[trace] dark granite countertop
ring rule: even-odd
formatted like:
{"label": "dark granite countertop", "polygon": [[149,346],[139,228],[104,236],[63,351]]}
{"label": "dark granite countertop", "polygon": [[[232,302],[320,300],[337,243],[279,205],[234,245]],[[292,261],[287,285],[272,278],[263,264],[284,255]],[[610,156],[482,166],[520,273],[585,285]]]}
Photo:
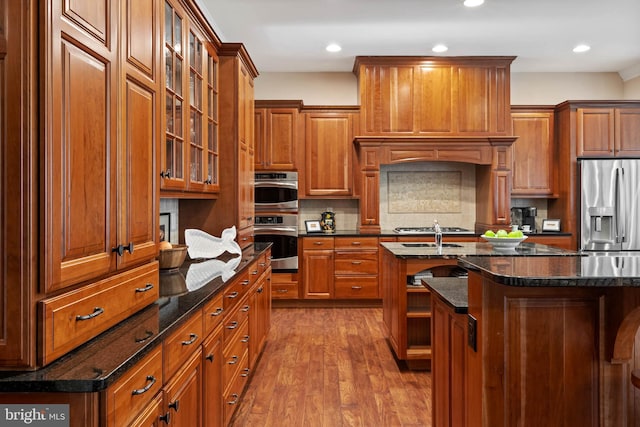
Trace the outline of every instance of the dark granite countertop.
{"label": "dark granite countertop", "polygon": [[426,240],[423,242],[412,242],[408,243],[394,242],[382,242],[379,244],[399,258],[406,259],[437,259],[460,258],[471,256],[486,256],[493,257],[498,256],[502,257],[506,256],[517,257],[540,256],[573,256],[580,255],[576,252],[541,244],[523,242],[514,249],[496,249],[491,244],[483,242],[455,242],[453,243],[444,241],[442,250],[439,251],[435,246],[432,241]]}
{"label": "dark granite countertop", "polygon": [[[298,236],[301,237],[417,237],[424,236],[433,240],[434,233],[414,233],[404,234],[398,233],[392,230],[383,230],[379,233],[373,234],[361,233],[357,230],[338,230],[333,233],[308,233],[304,231],[299,231]],[[527,233],[528,236],[571,236],[571,233],[559,232],[541,232],[537,233]],[[443,233],[443,236],[456,237],[477,237],[481,235],[481,233],[472,232],[467,234],[461,233]]]}
{"label": "dark granite countertop", "polygon": [[472,256],[459,259],[459,264],[466,269],[478,271],[497,283],[510,286],[567,287],[609,287],[622,286],[635,287],[640,286],[640,253],[608,253],[604,254],[592,254],[581,256],[553,257],[484,257]]}
{"label": "dark granite countertop", "polygon": [[[243,251],[242,256],[225,254],[216,259],[200,261],[187,261],[170,280],[183,278],[168,286],[163,282],[160,289],[172,289],[170,293],[163,292],[157,301],[42,369],[29,372],[0,372],[0,392],[96,392],[105,389],[148,353],[162,343],[164,339],[206,303],[224,289],[226,283],[237,274],[242,272],[267,249],[272,245],[269,243],[256,245]],[[166,280],[170,276],[162,271],[160,281]]]}
{"label": "dark granite countertop", "polygon": [[444,302],[453,309],[455,313],[466,314],[468,310],[468,290],[467,283],[468,281],[466,277],[434,277],[423,279],[423,282],[428,289],[433,293],[439,295]]}

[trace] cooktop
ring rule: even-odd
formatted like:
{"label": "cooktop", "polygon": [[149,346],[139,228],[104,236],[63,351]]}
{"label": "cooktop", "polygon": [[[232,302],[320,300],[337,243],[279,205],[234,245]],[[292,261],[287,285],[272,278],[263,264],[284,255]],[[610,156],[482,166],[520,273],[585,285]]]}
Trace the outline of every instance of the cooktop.
{"label": "cooktop", "polygon": [[[394,230],[395,233],[402,234],[424,234],[435,233],[434,226],[428,227],[396,227]],[[456,234],[474,234],[472,230],[460,227],[440,227],[442,232],[443,233]]]}

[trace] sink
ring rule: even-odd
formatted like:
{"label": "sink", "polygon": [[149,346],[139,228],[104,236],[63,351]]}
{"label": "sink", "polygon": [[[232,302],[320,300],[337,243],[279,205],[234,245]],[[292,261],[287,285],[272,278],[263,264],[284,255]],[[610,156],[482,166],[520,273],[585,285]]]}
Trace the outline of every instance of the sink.
{"label": "sink", "polygon": [[[433,243],[402,243],[403,246],[408,247],[434,247],[435,249],[436,245]],[[444,243],[443,242],[442,247],[461,247],[463,246],[458,244],[452,243]]]}

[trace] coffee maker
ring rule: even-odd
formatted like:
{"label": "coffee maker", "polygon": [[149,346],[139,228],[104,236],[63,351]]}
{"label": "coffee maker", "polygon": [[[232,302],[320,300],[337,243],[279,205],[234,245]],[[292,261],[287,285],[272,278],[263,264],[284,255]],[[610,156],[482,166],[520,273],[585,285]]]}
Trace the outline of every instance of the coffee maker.
{"label": "coffee maker", "polygon": [[519,230],[524,230],[524,226],[528,226],[530,231],[526,232],[536,232],[536,225],[537,207],[511,207],[511,225],[517,225]]}

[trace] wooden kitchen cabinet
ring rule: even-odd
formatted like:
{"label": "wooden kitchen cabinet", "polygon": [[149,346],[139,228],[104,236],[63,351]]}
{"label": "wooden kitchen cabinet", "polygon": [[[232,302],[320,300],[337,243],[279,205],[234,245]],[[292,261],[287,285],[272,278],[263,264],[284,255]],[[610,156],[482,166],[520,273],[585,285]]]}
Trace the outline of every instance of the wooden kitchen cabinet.
{"label": "wooden kitchen cabinet", "polygon": [[249,333],[250,337],[249,348],[249,369],[253,370],[257,362],[259,355],[262,353],[270,327],[271,321],[271,269],[262,273],[254,286],[254,289],[250,292],[249,303],[252,310],[249,316]]}
{"label": "wooden kitchen cabinet", "polygon": [[[158,34],[158,14],[154,3],[123,2],[122,16],[117,16],[120,9],[112,1],[97,9],[79,3],[72,8],[73,18],[52,11],[68,10],[54,0],[45,29],[52,35],[44,49],[48,69],[44,70],[50,78],[44,79],[46,97],[43,106],[50,114],[44,128],[43,187],[43,234],[44,256],[43,287],[46,292],[55,291],[153,259],[157,254],[158,194],[156,184],[156,148],[158,144],[159,77],[158,48],[154,34]],[[118,34],[119,22],[133,18],[148,31]],[[139,44],[150,46],[151,52],[124,47]],[[121,40],[122,49],[106,40]],[[79,20],[87,25],[70,24]]]}
{"label": "wooden kitchen cabinet", "polygon": [[640,155],[640,143],[637,136],[640,132],[640,108],[587,108],[577,108],[576,114],[577,150],[577,156],[636,157]]}
{"label": "wooden kitchen cabinet", "polygon": [[303,288],[303,298],[308,299],[329,299],[333,298],[334,264],[334,237],[303,237],[302,242],[303,251],[302,260]]}
{"label": "wooden kitchen cabinet", "polygon": [[199,345],[197,348],[169,381],[163,389],[163,394],[164,414],[169,417],[167,424],[174,426],[195,427],[202,426],[203,402],[202,394],[203,392],[202,383],[203,379],[202,368],[202,351]]}
{"label": "wooden kitchen cabinet", "polygon": [[403,259],[397,258],[390,252],[382,249],[382,268],[380,272],[380,277],[383,301],[383,322],[389,342],[397,358],[401,360],[405,360],[411,369],[430,369],[432,356],[431,345],[431,319],[432,313],[430,293],[425,287],[410,285],[409,280],[417,273],[430,268],[435,276],[448,276],[451,270],[457,266],[457,259]]}
{"label": "wooden kitchen cabinet", "polygon": [[334,298],[339,299],[375,299],[380,298],[378,275],[378,237],[336,237],[334,248]]}
{"label": "wooden kitchen cabinet", "polygon": [[163,73],[165,94],[163,101],[165,115],[164,126],[164,143],[160,145],[161,171],[159,175],[164,196],[181,196],[181,192],[186,191],[193,193],[191,197],[219,192],[219,143],[218,132],[219,128],[218,107],[218,64],[217,47],[212,40],[177,0],[166,0],[164,4],[164,25],[163,29],[164,61]]}
{"label": "wooden kitchen cabinet", "polygon": [[305,156],[304,179],[304,193],[301,197],[309,198],[316,197],[331,197],[354,196],[354,170],[355,152],[353,140],[358,124],[357,108],[349,107],[342,109],[305,106],[303,110],[305,121]]}
{"label": "wooden kitchen cabinet", "polygon": [[257,71],[243,45],[234,43],[222,45],[218,53],[219,63],[219,80],[227,82],[219,89],[219,140],[225,142],[219,146],[219,157],[224,160],[225,167],[220,168],[220,192],[217,200],[200,200],[186,199],[180,200],[179,208],[180,222],[180,234],[183,235],[185,229],[196,228],[218,237],[224,229],[235,226],[237,231],[237,241],[243,249],[253,244],[254,204],[254,191],[253,187],[254,177],[254,79],[257,75]]}
{"label": "wooden kitchen cabinet", "polygon": [[450,135],[475,134],[510,135],[508,120],[510,114],[509,83],[510,64],[514,57],[489,57],[479,58],[457,57],[363,57],[357,57],[353,68],[358,80],[362,120],[361,136],[384,135]]}
{"label": "wooden kitchen cabinet", "polygon": [[302,142],[304,121],[300,116],[300,110],[303,101],[283,101],[255,100],[255,170],[297,171],[299,167],[299,158],[303,153],[304,146]]}
{"label": "wooden kitchen cabinet", "polygon": [[203,359],[202,363],[203,373],[203,402],[205,402],[202,407],[203,411],[203,426],[208,427],[223,427],[223,386],[222,377],[223,357],[222,350],[223,346],[222,335],[222,327],[220,326],[203,341],[202,351]]}
{"label": "wooden kitchen cabinet", "polygon": [[432,403],[433,413],[432,418],[434,427],[463,427],[467,425],[466,414],[466,404],[467,400],[465,383],[466,379],[467,327],[467,314],[456,313],[439,295],[431,293],[431,307],[432,311],[431,334],[433,342],[432,361]]}
{"label": "wooden kitchen cabinet", "polygon": [[528,106],[512,106],[511,113],[513,132],[518,138],[512,145],[512,182],[511,197],[553,197],[555,189],[555,181],[554,174],[556,167],[554,107]]}

